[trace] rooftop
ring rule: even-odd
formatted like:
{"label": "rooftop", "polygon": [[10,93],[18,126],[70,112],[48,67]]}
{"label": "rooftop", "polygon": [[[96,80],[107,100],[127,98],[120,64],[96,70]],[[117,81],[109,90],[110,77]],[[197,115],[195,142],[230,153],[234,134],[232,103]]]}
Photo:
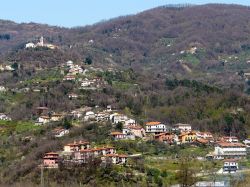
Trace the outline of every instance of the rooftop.
{"label": "rooftop", "polygon": [[147,126],[152,126],[161,124],[161,122],[154,121],[146,123]]}

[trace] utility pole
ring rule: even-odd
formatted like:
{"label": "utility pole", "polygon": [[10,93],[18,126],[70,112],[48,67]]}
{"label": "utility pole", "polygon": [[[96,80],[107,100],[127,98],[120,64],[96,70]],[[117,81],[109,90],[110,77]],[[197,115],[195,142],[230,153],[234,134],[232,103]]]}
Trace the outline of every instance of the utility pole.
{"label": "utility pole", "polygon": [[41,168],[41,185],[40,183],[41,187],[44,187],[44,167],[42,163]]}

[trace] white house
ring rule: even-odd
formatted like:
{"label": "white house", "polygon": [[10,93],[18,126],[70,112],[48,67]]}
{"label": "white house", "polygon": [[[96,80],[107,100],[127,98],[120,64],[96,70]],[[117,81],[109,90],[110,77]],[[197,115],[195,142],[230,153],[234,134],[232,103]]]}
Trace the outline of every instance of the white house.
{"label": "white house", "polygon": [[146,133],[157,133],[166,132],[168,130],[166,125],[160,122],[150,122],[146,123]]}
{"label": "white house", "polygon": [[58,138],[61,137],[65,136],[65,135],[69,134],[69,130],[68,129],[58,128],[56,129],[54,129],[53,132],[54,136]]}
{"label": "white house", "polygon": [[246,146],[244,144],[240,143],[232,143],[224,142],[220,142],[215,145],[215,147],[214,154],[216,159],[234,158],[241,158],[246,156],[247,154]]}
{"label": "white house", "polygon": [[190,124],[185,124],[179,123],[174,125],[174,129],[172,130],[179,130],[181,132],[187,132],[192,131],[192,128]]}
{"label": "white house", "polygon": [[125,119],[124,126],[136,126],[136,121],[134,119],[130,119],[130,118],[126,120]]}
{"label": "white house", "polygon": [[135,137],[137,137],[142,138],[146,136],[145,131],[145,129],[140,126],[126,126],[128,127],[124,127],[123,130],[123,134],[129,135],[132,136],[128,139],[135,139]]}
{"label": "white house", "polygon": [[243,142],[245,145],[249,147],[250,145],[250,139],[245,139]]}
{"label": "white house", "polygon": [[196,132],[197,139],[203,139],[211,141],[210,142],[214,140],[212,133],[208,132],[203,132],[197,131],[199,132]]}
{"label": "white house", "polygon": [[70,60],[66,62],[66,66],[68,67],[72,67],[74,63],[72,63],[74,62]]}
{"label": "white house", "polygon": [[128,117],[125,115],[117,113],[113,113],[115,114],[111,114],[110,117],[111,122],[115,124],[120,123],[118,122],[125,123],[126,120],[128,120]]}
{"label": "white house", "polygon": [[45,124],[50,122],[51,118],[48,116],[40,116],[37,121],[39,124]]}
{"label": "white house", "polygon": [[25,48],[35,48],[35,44],[31,42],[29,44],[28,42],[25,46]]}
{"label": "white house", "polygon": [[81,111],[79,111],[75,110],[71,112],[71,116],[73,116],[75,118],[81,118],[83,114]]}
{"label": "white house", "polygon": [[93,82],[87,79],[83,80],[81,83],[81,87],[89,87],[92,83]]}
{"label": "white house", "polygon": [[95,119],[95,113],[91,111],[90,111],[86,112],[86,113],[84,117],[85,122],[86,121]]}
{"label": "white house", "polygon": [[0,86],[0,92],[6,92],[7,90],[4,86]]}
{"label": "white house", "polygon": [[6,71],[14,71],[15,69],[10,66],[11,65],[6,65],[5,68]]}
{"label": "white house", "polygon": [[74,93],[71,93],[67,96],[71,99],[75,99],[78,98],[78,95]]}
{"label": "white house", "polygon": [[11,118],[6,115],[7,114],[0,113],[0,120],[9,121],[11,121]]}
{"label": "white house", "polygon": [[235,143],[239,142],[239,139],[237,137],[233,136],[224,136],[224,138],[223,136],[221,140],[226,142]]}
{"label": "white house", "polygon": [[96,121],[108,121],[109,119],[109,113],[104,111],[105,112],[100,112],[96,114]]}
{"label": "white house", "polygon": [[223,169],[223,173],[234,173],[239,169],[238,165],[238,162],[234,159],[225,159],[224,162]]}

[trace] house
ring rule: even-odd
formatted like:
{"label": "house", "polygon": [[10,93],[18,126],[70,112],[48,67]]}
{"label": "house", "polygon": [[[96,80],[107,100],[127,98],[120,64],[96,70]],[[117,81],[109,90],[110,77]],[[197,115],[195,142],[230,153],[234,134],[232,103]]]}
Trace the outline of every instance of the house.
{"label": "house", "polygon": [[146,133],[156,133],[154,134],[165,132],[168,130],[166,125],[161,123],[162,122],[150,122],[146,123]]}
{"label": "house", "polygon": [[10,66],[11,65],[6,65],[5,68],[6,71],[14,71],[15,69]]}
{"label": "house", "polygon": [[73,93],[71,93],[67,96],[71,99],[75,99],[78,98],[78,95]]}
{"label": "house", "polygon": [[221,138],[221,141],[233,143],[235,143],[239,142],[239,139],[237,137],[233,136],[225,136]]}
{"label": "house", "polygon": [[210,141],[208,142],[213,142],[214,140],[212,133],[208,132],[203,132],[197,131],[196,133],[197,139],[204,139]]}
{"label": "house", "polygon": [[110,154],[115,154],[116,152],[116,150],[112,147],[104,147],[102,148],[96,148],[90,149],[90,148],[77,151],[74,152],[73,155],[74,160],[79,163],[87,163],[88,161],[89,160],[100,156],[104,156]]}
{"label": "house", "polygon": [[73,61],[70,60],[66,62],[66,66],[68,67],[72,67],[74,65]]}
{"label": "house", "polygon": [[26,48],[33,48],[42,47],[46,47],[50,49],[54,49],[58,47],[52,44],[45,43],[44,40],[43,36],[42,36],[37,44],[31,43],[31,42],[26,44],[25,47]]}
{"label": "house", "polygon": [[102,160],[102,162],[107,163],[109,162],[113,164],[126,164],[127,162],[127,160],[128,156],[126,155],[112,154],[108,154],[101,158]]}
{"label": "house", "polygon": [[90,143],[87,141],[81,141],[77,142],[75,141],[74,143],[70,143],[64,146],[64,152],[73,152],[82,150],[87,149],[91,148],[90,147]]}
{"label": "house", "polygon": [[28,42],[25,46],[25,48],[35,48],[35,44],[31,42],[29,44]]}
{"label": "house", "polygon": [[0,120],[9,121],[11,121],[11,118],[6,115],[7,114],[0,113]]}
{"label": "house", "polygon": [[83,112],[82,112],[78,110],[75,110],[73,111],[69,114],[75,118],[79,118],[78,119],[82,117],[83,116]]}
{"label": "house", "polygon": [[73,158],[76,162],[81,163],[86,163],[90,160],[94,158],[95,155],[94,154],[95,151],[92,149],[83,149],[85,150],[74,151],[73,156]]}
{"label": "house", "polygon": [[242,158],[246,157],[247,154],[246,147],[244,144],[240,143],[236,143],[222,142],[218,142],[215,146],[214,155],[216,160],[217,159],[233,158],[237,159],[238,158]]}
{"label": "house", "polygon": [[68,134],[69,134],[69,130],[67,129],[59,128],[57,128],[53,130],[53,133],[56,138],[62,137]]}
{"label": "house", "polygon": [[37,123],[40,124],[45,124],[50,122],[51,120],[52,119],[48,116],[41,116],[37,119]]}
{"label": "house", "polygon": [[122,133],[126,135],[125,139],[126,137],[126,139],[135,140],[135,136],[132,132],[131,129],[125,127],[124,129],[123,127]]}
{"label": "house", "polygon": [[154,136],[155,140],[166,143],[171,144],[176,143],[178,140],[178,136],[172,133],[168,132],[164,132],[164,133],[157,134]]}
{"label": "house", "polygon": [[133,119],[127,119],[126,121],[125,119],[124,126],[136,126],[137,124],[135,120]]}
{"label": "house", "polygon": [[61,114],[55,114],[57,113],[51,115],[51,121],[58,122],[56,121],[61,121],[63,119],[63,115]]}
{"label": "house", "polygon": [[43,166],[47,168],[58,168],[59,155],[58,153],[50,152],[51,153],[46,153],[44,157],[43,158]]}
{"label": "house", "polygon": [[81,87],[89,87],[93,82],[87,79],[83,80],[81,83]]}
{"label": "house", "polygon": [[192,127],[190,126],[192,125],[179,123],[174,125],[174,129],[172,130],[174,130],[177,131],[175,130],[182,132],[188,132],[192,130]]}
{"label": "house", "polygon": [[191,143],[196,141],[197,139],[196,133],[191,131],[192,132],[183,132],[178,136],[179,140],[179,142],[183,144],[184,143]]}
{"label": "house", "polygon": [[249,139],[245,139],[243,142],[245,145],[250,147],[250,139],[248,138]]}
{"label": "house", "polygon": [[0,92],[6,92],[7,90],[4,86],[0,86]]}
{"label": "house", "polygon": [[100,122],[101,121],[108,121],[109,120],[109,116],[110,114],[109,113],[104,111],[105,112],[101,112],[97,113],[95,117],[96,117],[96,121]]}
{"label": "house", "polygon": [[239,169],[237,160],[233,159],[225,159],[224,162],[223,169],[223,173],[234,173]]}
{"label": "house", "polygon": [[112,111],[112,107],[113,106],[109,105],[108,104],[107,109],[106,111],[111,112]]}
{"label": "house", "polygon": [[67,75],[62,79],[65,81],[74,81],[76,79],[74,75]]}
{"label": "house", "polygon": [[84,120],[87,121],[96,119],[95,118],[95,113],[91,111],[90,111],[86,112],[86,113],[84,117]]}
{"label": "house", "polygon": [[73,75],[82,74],[83,73],[83,69],[78,65],[76,65],[74,66],[73,64],[69,70],[69,74]]}
{"label": "house", "polygon": [[131,130],[129,131],[136,137],[142,138],[146,136],[146,134],[145,129],[138,125],[136,126],[131,125],[133,126],[127,126],[127,128]]}
{"label": "house", "polygon": [[111,114],[110,117],[111,122],[115,124],[120,123],[118,122],[125,123],[126,120],[128,120],[128,117],[125,115],[117,113],[113,113],[115,114]]}
{"label": "house", "polygon": [[116,140],[126,139],[126,134],[125,134],[121,132],[111,132],[111,134],[110,135]]}
{"label": "house", "polygon": [[48,112],[48,108],[46,107],[37,107],[36,110],[38,115],[40,115],[44,113],[44,114]]}
{"label": "house", "polygon": [[79,108],[72,111],[69,115],[74,117],[75,118],[81,118],[85,112],[86,113],[88,111],[89,111],[93,108],[89,107],[81,107],[83,108]]}

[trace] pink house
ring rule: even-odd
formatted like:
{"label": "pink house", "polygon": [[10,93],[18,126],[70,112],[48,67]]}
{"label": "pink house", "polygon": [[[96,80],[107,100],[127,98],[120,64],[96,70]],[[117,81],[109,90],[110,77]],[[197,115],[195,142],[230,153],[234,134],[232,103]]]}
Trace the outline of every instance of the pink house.
{"label": "pink house", "polygon": [[58,153],[50,152],[51,153],[46,153],[44,157],[43,158],[43,163],[44,167],[49,168],[58,168],[59,153],[58,155]]}
{"label": "pink house", "polygon": [[126,139],[126,134],[124,134],[121,132],[112,132],[110,135],[116,140],[122,139]]}

